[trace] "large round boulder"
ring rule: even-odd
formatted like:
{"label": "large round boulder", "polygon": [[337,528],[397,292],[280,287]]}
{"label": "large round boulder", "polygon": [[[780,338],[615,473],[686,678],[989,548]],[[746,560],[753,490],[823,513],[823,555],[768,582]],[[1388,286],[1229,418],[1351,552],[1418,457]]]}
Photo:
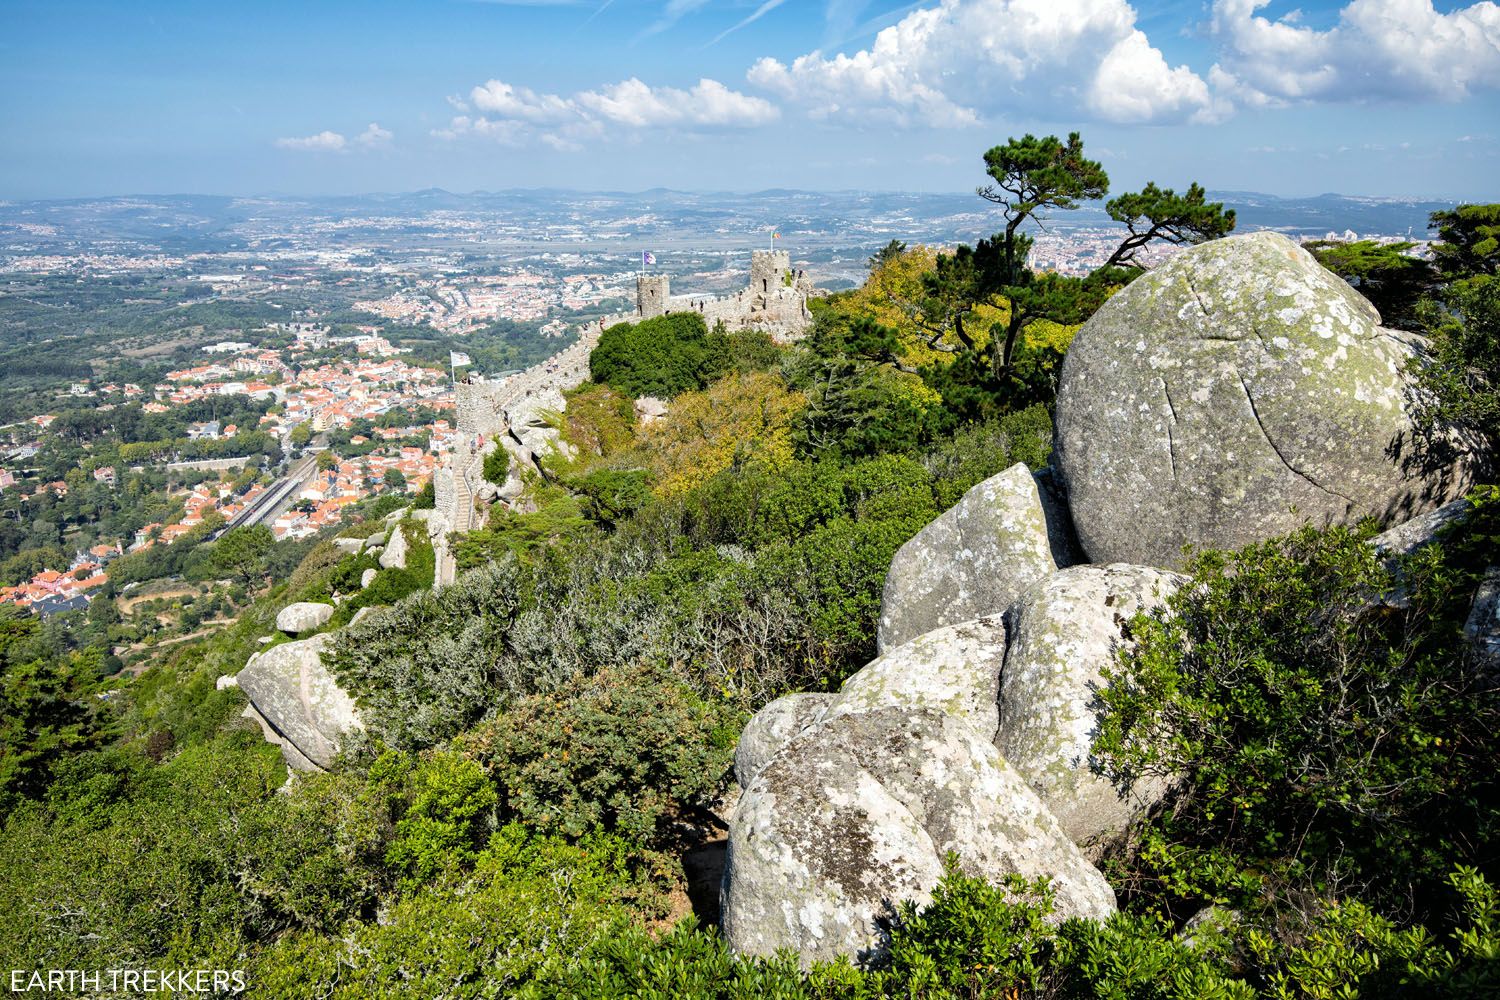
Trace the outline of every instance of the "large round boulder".
{"label": "large round boulder", "polygon": [[886,651],[934,629],[1001,612],[1028,586],[1063,566],[1078,561],[1072,552],[1065,508],[1052,497],[1047,480],[1039,479],[1021,462],[971,488],[956,504],[922,529],[897,550],[886,576],[877,631],[877,649]]}
{"label": "large round boulder", "polygon": [[828,718],[798,735],[764,766],[741,798],[732,819],[721,900],[723,932],[733,952],[766,956],[785,948],[796,952],[804,965],[838,956],[865,957],[883,946],[881,923],[903,900],[926,903],[942,874],[945,854],[955,852],[965,873],[997,881],[1007,875],[1050,876],[1056,897],[1055,917],[1105,918],[1116,909],[1112,889],[1066,835],[1023,778],[1001,758],[989,740],[963,721],[940,711],[887,709]]}
{"label": "large round boulder", "polygon": [[1117,565],[1069,567],[1033,587],[1011,608],[1012,638],[1000,683],[999,726],[995,742],[1001,754],[1029,782],[1075,844],[1086,845],[1117,835],[1163,795],[1167,787],[1160,781],[1140,781],[1127,788],[1117,786],[1103,776],[1091,752],[1102,708],[1097,696],[1104,683],[1103,670],[1112,665],[1125,640],[1123,626],[1137,613],[1162,604],[1185,580],[1180,575],[1139,566]]}
{"label": "large round boulder", "polygon": [[1090,561],[1181,567],[1184,546],[1234,548],[1287,532],[1305,523],[1351,523],[1369,515],[1388,523],[1439,505],[1461,492],[1468,473],[1450,462],[1434,469],[1416,450],[1404,367],[1420,347],[1416,338],[1381,328],[1379,316],[1364,298],[1285,236],[1259,232],[1209,242],[1177,254],[1115,295],[1079,330],[1064,361],[1057,401],[1057,458],[1076,530]]}
{"label": "large round boulder", "polygon": [[255,718],[265,726],[268,740],[281,744],[287,764],[300,769],[327,768],[338,751],[343,734],[363,726],[352,698],[339,686],[321,660],[321,654],[333,640],[333,633],[322,633],[308,639],[280,644],[253,655],[235,677],[235,684],[246,693]]}
{"label": "large round boulder", "polygon": [[1004,616],[997,614],[933,630],[889,650],[848,678],[824,712],[826,717],[888,707],[908,709],[927,708],[941,711],[966,721],[984,735],[992,738],[998,723],[998,699],[1001,671],[1006,658],[1007,632]]}
{"label": "large round boulder", "polygon": [[276,616],[276,628],[292,636],[305,631],[321,627],[331,619],[335,609],[332,604],[321,602],[295,602],[281,609]]}

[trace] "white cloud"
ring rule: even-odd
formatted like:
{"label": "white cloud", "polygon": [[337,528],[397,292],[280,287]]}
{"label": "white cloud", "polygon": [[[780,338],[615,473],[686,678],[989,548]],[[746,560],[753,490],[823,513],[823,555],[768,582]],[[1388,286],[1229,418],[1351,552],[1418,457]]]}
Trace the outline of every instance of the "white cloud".
{"label": "white cloud", "polygon": [[316,134],[304,137],[282,138],[275,140],[275,145],[280,148],[292,150],[328,152],[343,152],[347,146],[347,141],[342,134],[326,130]]}
{"label": "white cloud", "polygon": [[273,144],[279,148],[300,151],[346,153],[356,149],[369,150],[389,146],[394,134],[377,123],[371,122],[362,133],[349,140],[341,133],[325,130],[316,134],[304,137],[279,138]]}
{"label": "white cloud", "polygon": [[356,145],[369,149],[384,147],[389,145],[393,137],[393,133],[389,130],[383,128],[377,123],[371,122],[366,128],[354,141]]}
{"label": "white cloud", "polygon": [[650,86],[635,77],[569,97],[537,92],[493,79],[473,89],[468,100],[483,114],[454,116],[447,127],[432,131],[435,136],[448,139],[475,134],[516,146],[539,142],[563,151],[578,151],[585,140],[603,135],[609,127],[632,129],[665,128],[693,130],[756,127],[777,120],[780,111],[766,99],[735,91],[716,80],[703,79],[690,89]]}
{"label": "white cloud", "polygon": [[[869,46],[852,54],[814,51],[789,62],[764,57],[749,69],[748,80],[802,106],[815,118],[865,117],[900,126],[962,127],[1012,113],[1017,117],[1085,119],[1128,124],[1219,121],[1241,107],[1268,107],[1303,101],[1460,100],[1479,90],[1500,87],[1500,5],[1486,0],[1440,14],[1429,0],[1353,0],[1339,11],[1337,24],[1323,31],[1307,27],[1296,10],[1273,21],[1256,14],[1269,0],[1215,0],[1207,37],[1218,58],[1204,75],[1185,65],[1173,66],[1137,25],[1136,9],[1126,0],[942,0],[913,11],[879,32]],[[839,0],[828,8],[846,22],[856,3]]]}
{"label": "white cloud", "polygon": [[518,88],[498,80],[492,80],[481,86],[477,86],[471,91],[470,99],[476,108],[498,118],[543,123],[563,121],[577,114],[576,106],[570,101],[557,95],[539,94],[525,87]]}
{"label": "white cloud", "polygon": [[775,120],[780,112],[769,101],[731,90],[716,80],[702,79],[690,91],[667,87],[652,88],[635,77],[597,91],[587,91],[577,95],[576,102],[584,111],[616,123],[634,127],[676,126],[709,127],[742,127],[762,125]]}
{"label": "white cloud", "polygon": [[943,0],[939,6],[916,10],[880,32],[870,47],[852,55],[812,52],[786,64],[764,57],[748,71],[751,82],[805,105],[815,117],[873,115],[894,125],[967,126],[1012,110],[1029,117],[1052,114],[1133,123],[1215,119],[1229,110],[1213,99],[1208,84],[1187,66],[1172,67],[1135,24],[1135,10],[1124,0]]}
{"label": "white cloud", "polygon": [[1443,14],[1436,11],[1430,0],[1355,0],[1340,10],[1337,25],[1322,31],[1304,27],[1288,16],[1273,20],[1255,14],[1268,0],[1215,0],[1210,33],[1220,46],[1220,62],[1210,71],[1213,81],[1240,102],[1261,107],[1307,101],[1422,100],[1459,101],[1477,90],[1500,86],[1500,6],[1487,0]]}

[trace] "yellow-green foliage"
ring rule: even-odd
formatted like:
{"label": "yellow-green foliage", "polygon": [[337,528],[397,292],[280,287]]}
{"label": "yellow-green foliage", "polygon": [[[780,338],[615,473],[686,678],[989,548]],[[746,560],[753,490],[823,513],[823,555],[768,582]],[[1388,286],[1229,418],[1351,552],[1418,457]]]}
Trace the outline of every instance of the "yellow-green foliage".
{"label": "yellow-green foliage", "polygon": [[632,447],[636,439],[633,401],[621,392],[604,385],[588,382],[567,394],[567,406],[561,422],[562,438],[579,450],[581,459],[593,458],[608,458]]}
{"label": "yellow-green foliage", "polygon": [[806,404],[803,395],[787,389],[779,376],[764,371],[726,377],[701,392],[684,393],[674,401],[666,417],[651,426],[644,436],[650,464],[656,476],[656,492],[665,497],[680,497],[725,470],[752,462],[774,470],[785,466],[793,458],[792,421]]}

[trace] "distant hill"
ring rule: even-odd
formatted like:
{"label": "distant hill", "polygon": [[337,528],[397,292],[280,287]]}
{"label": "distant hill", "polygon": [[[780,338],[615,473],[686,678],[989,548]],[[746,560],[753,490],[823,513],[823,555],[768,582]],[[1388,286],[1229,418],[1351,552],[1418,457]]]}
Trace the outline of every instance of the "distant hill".
{"label": "distant hill", "polygon": [[1331,193],[1304,198],[1285,198],[1253,192],[1219,191],[1210,193],[1210,197],[1236,209],[1240,229],[1275,229],[1299,236],[1321,236],[1330,231],[1340,232],[1352,230],[1360,234],[1381,234],[1398,235],[1410,232],[1413,237],[1421,238],[1426,234],[1428,218],[1432,212],[1453,207],[1455,202],[1349,196]]}
{"label": "distant hill", "polygon": [[[931,193],[773,189],[752,193],[652,190],[640,192],[584,192],[555,189],[522,189],[458,193],[432,188],[419,191],[330,197],[161,195],[0,203],[0,254],[103,252],[222,252],[271,247],[284,238],[300,239],[303,245],[371,247],[393,240],[434,240],[433,246],[454,237],[453,221],[467,217],[471,226],[464,238],[490,244],[578,243],[580,237],[653,246],[761,245],[773,229],[797,247],[876,247],[891,239],[946,244],[985,237],[1003,225],[998,207],[976,198],[972,192]],[[1429,213],[1453,205],[1448,202],[1326,194],[1305,198],[1285,198],[1254,192],[1226,191],[1210,193],[1238,212],[1240,230],[1271,228],[1299,238],[1320,237],[1329,232],[1424,236]],[[1053,214],[1048,225],[1055,232],[1112,226],[1100,202]]]}

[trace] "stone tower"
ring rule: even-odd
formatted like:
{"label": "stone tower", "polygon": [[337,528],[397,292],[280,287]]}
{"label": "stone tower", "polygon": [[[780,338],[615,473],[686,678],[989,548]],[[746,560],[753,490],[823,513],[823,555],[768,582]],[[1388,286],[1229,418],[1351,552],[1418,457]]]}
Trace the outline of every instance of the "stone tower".
{"label": "stone tower", "polygon": [[754,250],[752,254],[750,288],[752,294],[766,294],[781,289],[784,284],[784,277],[790,270],[791,264],[789,252],[776,250]]}
{"label": "stone tower", "polygon": [[640,319],[647,319],[663,315],[666,311],[669,295],[669,277],[664,274],[644,274],[637,277],[637,311]]}

